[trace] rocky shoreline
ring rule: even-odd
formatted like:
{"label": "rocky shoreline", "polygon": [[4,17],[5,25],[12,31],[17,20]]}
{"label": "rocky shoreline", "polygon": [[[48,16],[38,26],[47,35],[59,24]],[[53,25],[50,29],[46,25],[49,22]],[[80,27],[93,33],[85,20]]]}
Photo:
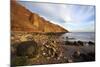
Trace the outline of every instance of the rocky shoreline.
{"label": "rocky shoreline", "polygon": [[59,39],[60,33],[59,34],[55,33],[57,34],[52,33],[46,34],[33,33],[21,32],[12,32],[11,35],[11,62],[12,66],[26,65],[30,65],[45,64],[65,63],[80,62],[91,61],[95,61],[95,43],[93,42],[88,42],[89,45],[88,46],[84,46],[84,42],[80,41],[76,41],[72,42],[68,41],[62,41]]}

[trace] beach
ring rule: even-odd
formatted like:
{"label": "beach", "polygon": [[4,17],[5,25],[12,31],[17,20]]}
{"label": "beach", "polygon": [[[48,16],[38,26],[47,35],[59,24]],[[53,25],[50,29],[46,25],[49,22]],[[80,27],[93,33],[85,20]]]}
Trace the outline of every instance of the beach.
{"label": "beach", "polygon": [[77,40],[73,41],[67,39],[69,38],[72,39],[74,38],[71,38],[67,36],[67,38],[65,35],[66,40],[62,40],[61,37],[64,34],[60,33],[40,33],[24,32],[11,32],[11,60],[12,65],[29,65],[46,64],[65,63],[82,62],[91,61],[95,61],[95,42],[90,40],[91,41],[79,41],[81,40],[75,41]]}

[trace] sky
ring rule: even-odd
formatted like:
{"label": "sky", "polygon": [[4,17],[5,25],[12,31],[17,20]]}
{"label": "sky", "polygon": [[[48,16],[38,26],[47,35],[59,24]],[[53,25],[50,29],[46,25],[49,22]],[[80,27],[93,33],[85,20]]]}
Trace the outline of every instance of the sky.
{"label": "sky", "polygon": [[68,4],[64,4],[58,3],[60,4],[54,3],[46,3],[27,1],[20,1],[19,3],[28,9],[32,12],[36,13],[43,17],[47,20],[53,22],[51,23],[57,24],[70,31],[71,32],[94,32],[95,30],[95,6],[91,5],[82,5]]}

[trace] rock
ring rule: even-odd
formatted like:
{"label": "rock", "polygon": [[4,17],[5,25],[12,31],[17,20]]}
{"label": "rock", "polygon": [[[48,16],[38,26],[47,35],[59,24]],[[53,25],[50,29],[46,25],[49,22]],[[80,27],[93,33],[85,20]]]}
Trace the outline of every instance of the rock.
{"label": "rock", "polygon": [[72,63],[73,61],[70,59],[68,59],[68,63]]}
{"label": "rock", "polygon": [[43,56],[48,57],[54,57],[55,51],[54,49],[56,49],[52,47],[47,45],[44,45],[44,47],[42,47],[42,52]]}
{"label": "rock", "polygon": [[80,51],[75,51],[72,56],[75,58],[78,58],[80,55],[81,54]]}
{"label": "rock", "polygon": [[37,43],[33,41],[27,41],[19,43],[16,49],[17,53],[17,56],[23,56],[34,57],[37,53],[38,48],[37,47]]}
{"label": "rock", "polygon": [[88,44],[91,45],[95,45],[95,43],[91,41],[89,41]]}
{"label": "rock", "polygon": [[82,46],[85,44],[81,41],[78,41],[77,43]]}

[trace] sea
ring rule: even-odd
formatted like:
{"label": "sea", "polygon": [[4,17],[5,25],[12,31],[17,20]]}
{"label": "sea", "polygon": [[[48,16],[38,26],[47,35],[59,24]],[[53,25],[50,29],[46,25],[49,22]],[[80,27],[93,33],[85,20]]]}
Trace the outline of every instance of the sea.
{"label": "sea", "polygon": [[60,38],[61,39],[65,41],[67,40],[72,41],[82,41],[89,42],[90,41],[95,42],[95,32],[71,32],[63,34],[62,34]]}

